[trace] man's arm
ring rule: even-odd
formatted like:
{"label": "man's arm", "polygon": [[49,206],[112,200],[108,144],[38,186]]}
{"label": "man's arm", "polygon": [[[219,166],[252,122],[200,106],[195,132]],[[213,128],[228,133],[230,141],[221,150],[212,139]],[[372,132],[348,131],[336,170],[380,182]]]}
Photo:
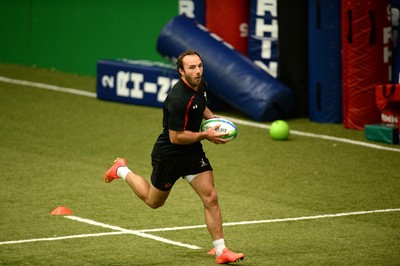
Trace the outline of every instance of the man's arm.
{"label": "man's arm", "polygon": [[206,107],[204,112],[203,114],[203,118],[206,120],[213,118],[215,118],[219,117],[219,116],[214,115],[212,111],[207,107]]}
{"label": "man's arm", "polygon": [[228,133],[220,133],[216,132],[216,129],[221,125],[216,125],[216,126],[202,132],[195,132],[184,130],[186,131],[179,131],[169,130],[169,135],[171,143],[176,144],[182,144],[180,145],[190,144],[201,141],[205,139],[206,139],[216,144],[224,144],[228,141],[224,139],[221,137],[225,135]]}

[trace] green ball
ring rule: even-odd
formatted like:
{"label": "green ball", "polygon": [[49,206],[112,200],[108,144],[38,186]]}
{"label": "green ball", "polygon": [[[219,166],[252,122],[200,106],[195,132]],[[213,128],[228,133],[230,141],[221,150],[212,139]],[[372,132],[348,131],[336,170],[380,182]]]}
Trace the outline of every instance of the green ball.
{"label": "green ball", "polygon": [[281,120],[275,120],[271,125],[269,131],[270,137],[274,140],[286,140],[289,136],[290,130],[289,126],[285,121]]}

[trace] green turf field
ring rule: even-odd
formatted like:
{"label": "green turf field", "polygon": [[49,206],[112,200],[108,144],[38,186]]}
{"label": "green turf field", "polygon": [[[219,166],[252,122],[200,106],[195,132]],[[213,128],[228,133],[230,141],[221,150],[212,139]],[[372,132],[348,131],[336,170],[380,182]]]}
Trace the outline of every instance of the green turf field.
{"label": "green turf field", "polygon": [[[1,216],[0,233],[0,265],[216,265],[214,258],[206,254],[213,246],[204,224],[202,203],[184,180],[177,182],[165,206],[156,210],[150,209],[133,195],[128,186],[119,180],[109,184],[103,183],[103,174],[117,156],[125,157],[133,170],[146,177],[151,173],[150,154],[154,140],[161,131],[162,109],[100,101],[91,96],[95,91],[95,79],[47,70],[0,64],[0,76],[20,80],[32,81],[91,92],[88,96],[45,90],[32,86],[0,82],[0,160],[2,180],[0,191]],[[243,124],[246,118],[234,112],[222,114],[238,119],[239,137],[226,145],[215,145],[204,141],[204,147],[215,170],[216,184],[225,225],[225,237],[227,244],[232,250],[244,252],[246,257],[239,265],[400,265],[400,146],[367,142],[362,131],[344,129],[341,125],[312,123],[307,118],[287,120],[294,132],[288,141],[272,141],[268,136],[267,123]],[[57,206],[66,206],[74,212],[73,217],[55,216],[50,214]],[[338,141],[322,139],[320,135],[338,137]],[[301,132],[316,133],[316,137],[303,136]],[[371,147],[358,145],[359,142],[377,145]],[[351,145],[342,139],[357,141]],[[178,227],[173,230],[164,229]]]}

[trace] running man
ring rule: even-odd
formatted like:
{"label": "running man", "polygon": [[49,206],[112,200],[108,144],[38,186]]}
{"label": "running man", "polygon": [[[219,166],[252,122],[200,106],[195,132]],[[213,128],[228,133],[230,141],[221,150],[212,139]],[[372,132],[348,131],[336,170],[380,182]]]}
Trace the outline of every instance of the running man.
{"label": "running man", "polygon": [[187,50],[178,57],[176,65],[181,78],[173,87],[164,102],[163,111],[163,130],[156,141],[151,155],[153,167],[150,184],[142,177],[129,170],[125,158],[120,158],[105,172],[104,181],[109,183],[118,178],[125,180],[136,195],[150,207],[155,209],[164,205],[175,182],[182,176],[190,184],[203,202],[205,213],[205,221],[213,242],[214,248],[208,254],[215,254],[217,263],[221,264],[239,261],[246,256],[242,253],[235,253],[226,248],[223,234],[221,213],[218,201],[217,192],[214,185],[213,169],[203,150],[201,140],[207,140],[217,144],[226,144],[226,140],[221,137],[227,133],[217,133],[215,129],[219,127],[218,125],[203,132],[198,132],[203,119],[209,119],[217,116],[207,107],[206,84],[202,77],[203,71],[203,64],[200,56],[196,51]]}

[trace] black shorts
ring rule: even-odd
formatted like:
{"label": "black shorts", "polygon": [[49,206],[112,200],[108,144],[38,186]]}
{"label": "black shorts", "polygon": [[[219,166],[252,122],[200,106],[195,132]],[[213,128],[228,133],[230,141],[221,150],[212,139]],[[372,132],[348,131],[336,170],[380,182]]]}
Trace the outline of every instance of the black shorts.
{"label": "black shorts", "polygon": [[168,156],[161,154],[158,150],[154,148],[151,155],[152,159],[152,164],[153,170],[151,176],[151,181],[153,186],[160,190],[165,191],[169,191],[177,180],[181,177],[184,177],[188,175],[195,175],[209,170],[213,170],[203,150],[196,151],[188,154]]}

